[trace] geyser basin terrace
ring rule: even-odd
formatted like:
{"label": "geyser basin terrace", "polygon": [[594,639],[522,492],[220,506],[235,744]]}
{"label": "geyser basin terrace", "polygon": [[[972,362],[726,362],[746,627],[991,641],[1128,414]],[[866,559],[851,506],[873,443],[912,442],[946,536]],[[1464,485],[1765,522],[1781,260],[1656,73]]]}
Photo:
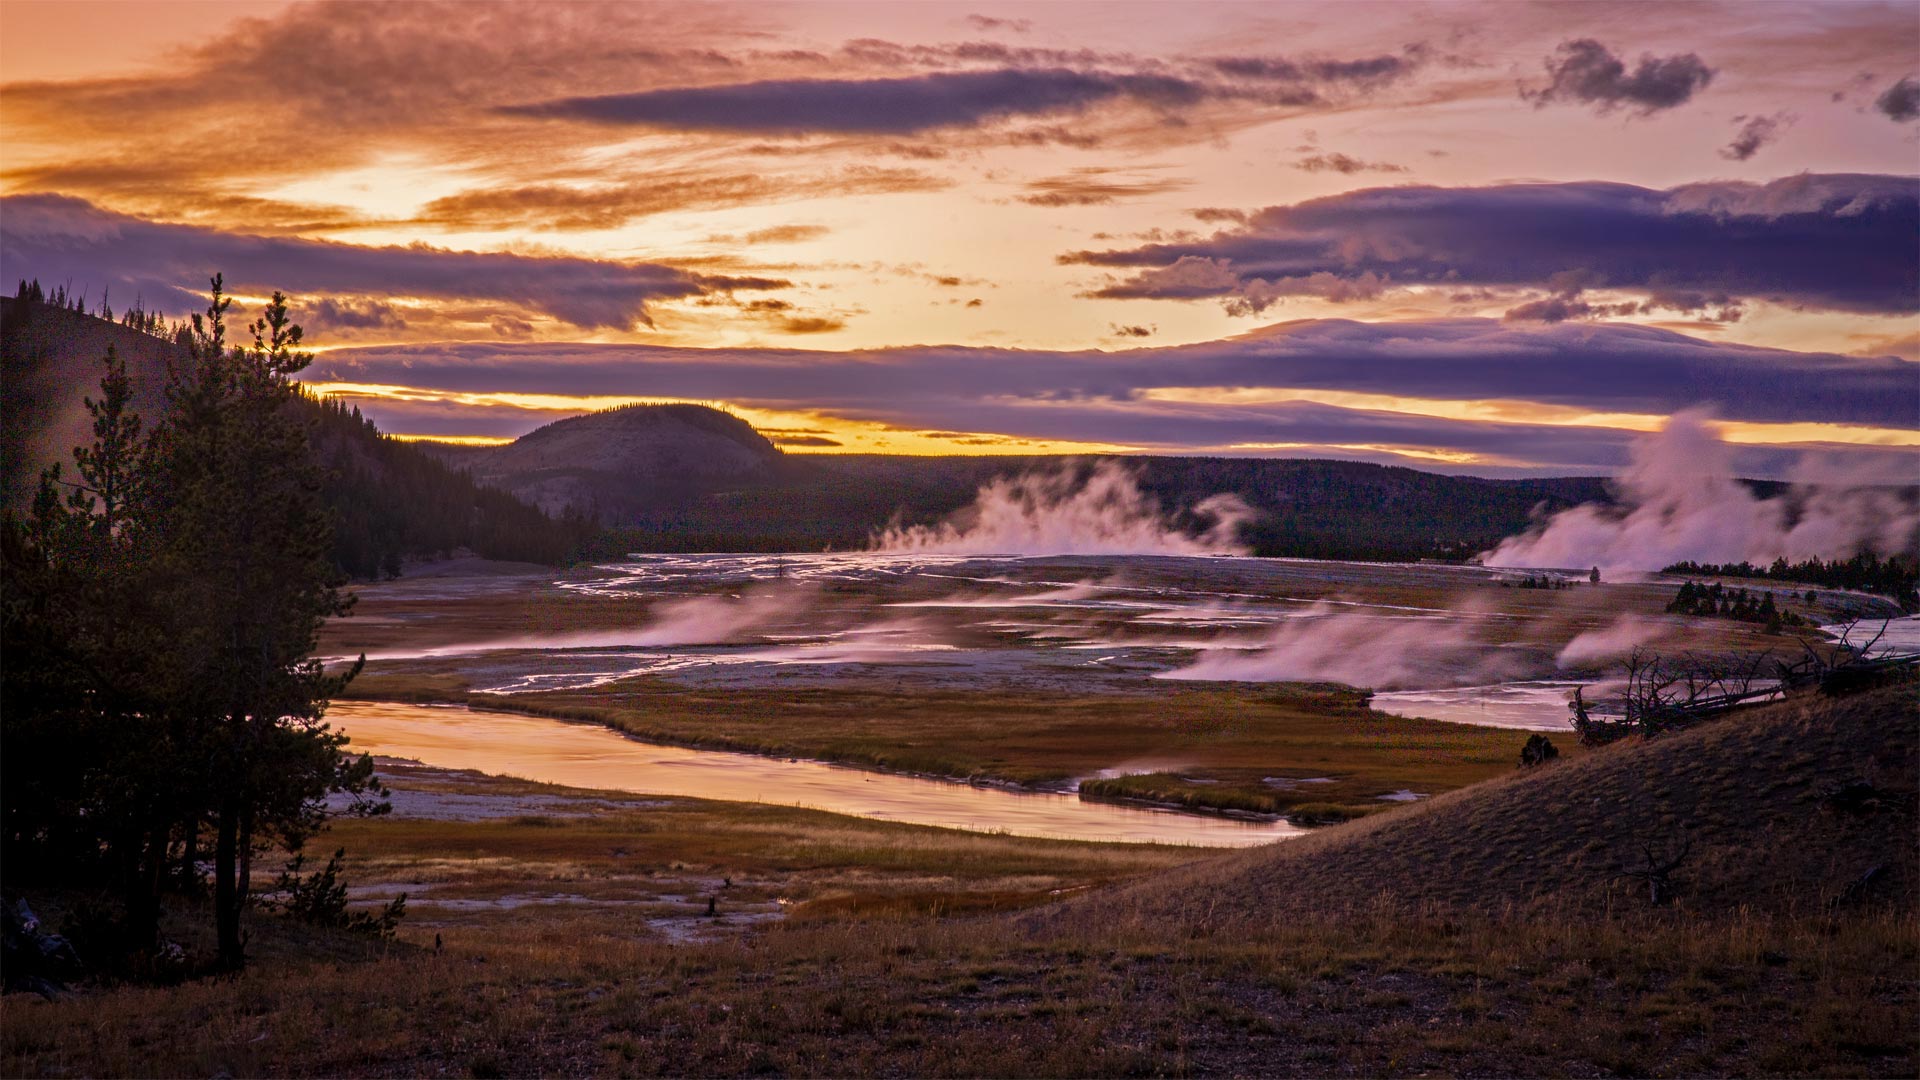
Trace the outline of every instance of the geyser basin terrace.
{"label": "geyser basin terrace", "polygon": [[[974,555],[845,553],[817,555],[649,555],[570,571],[422,576],[366,587],[355,616],[331,624],[323,652],[371,657],[351,692],[361,698],[461,702],[596,721],[648,740],[1064,790],[1100,778],[1099,791],[1192,808],[1347,817],[1383,807],[1398,793],[1434,794],[1511,768],[1524,734],[1382,714],[1329,681],[1445,696],[1453,687],[1593,678],[1612,657],[1574,642],[1746,652],[1781,646],[1746,624],[1694,622],[1663,613],[1675,585],[1657,580],[1530,590],[1516,573],[1457,566],[1160,556],[983,557]],[[1534,694],[1534,711],[1513,726],[1564,726],[1564,706],[1550,694]],[[1866,602],[1834,593],[1835,609]]]}

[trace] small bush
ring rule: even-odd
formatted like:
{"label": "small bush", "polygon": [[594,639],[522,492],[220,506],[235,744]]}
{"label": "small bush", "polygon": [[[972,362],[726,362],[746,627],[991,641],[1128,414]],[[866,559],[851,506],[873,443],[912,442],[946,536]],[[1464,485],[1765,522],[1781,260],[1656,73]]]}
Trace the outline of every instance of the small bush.
{"label": "small bush", "polygon": [[376,913],[351,911],[347,906],[347,885],[339,879],[340,864],[345,852],[343,848],[336,850],[321,870],[302,876],[305,853],[297,853],[275,882],[275,890],[284,896],[276,904],[286,915],[314,925],[342,928],[386,938],[392,937],[405,913],[406,893],[401,894]]}

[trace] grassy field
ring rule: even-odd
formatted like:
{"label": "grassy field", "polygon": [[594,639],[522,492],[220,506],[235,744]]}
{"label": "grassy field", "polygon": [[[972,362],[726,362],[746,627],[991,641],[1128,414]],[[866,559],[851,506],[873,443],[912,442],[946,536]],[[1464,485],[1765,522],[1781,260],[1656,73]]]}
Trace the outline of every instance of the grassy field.
{"label": "grassy field", "polygon": [[802,916],[818,908],[988,910],[1037,903],[1077,890],[1188,863],[1211,854],[1189,848],[1044,840],[930,828],[772,805],[580,792],[516,780],[386,762],[382,773],[398,792],[396,815],[335,821],[322,845],[346,847],[346,874],[355,883],[382,883],[366,896],[383,898],[409,888],[415,925],[481,925],[512,917],[527,907],[613,908],[673,933],[704,927],[707,899],[716,899],[723,928],[744,925],[763,915]]}
{"label": "grassy field", "polygon": [[1256,938],[1061,927],[1044,932],[1011,928],[1000,918],[916,920],[862,918],[796,923],[735,940],[675,946],[629,934],[612,919],[571,914],[447,935],[439,952],[409,931],[410,945],[308,962],[261,963],[237,978],[162,989],[125,988],[51,1001],[8,999],[0,1062],[6,1075],[1047,1075],[1358,1074],[1911,1076],[1917,1063],[1912,989],[1920,938],[1910,916],[1801,921],[1620,918],[1596,921],[1372,918],[1358,915],[1300,921]]}
{"label": "grassy field", "polygon": [[[1260,850],[1221,854],[978,836],[781,809],[567,791],[465,774],[396,768],[397,816],[342,823],[324,841],[349,846],[351,880],[421,890],[398,941],[386,945],[261,917],[253,923],[255,964],[241,976],[170,987],[91,986],[52,1001],[12,994],[0,1015],[0,1071],[7,1075],[1061,1075],[1356,1074],[1912,1076],[1920,1065],[1920,937],[1913,844],[1920,723],[1910,686],[1834,703],[1803,701],[1750,712],[1666,740],[1622,745]],[[1611,888],[1611,859],[1581,856],[1594,843],[1609,853],[1668,823],[1696,837],[1672,907],[1652,908],[1638,890]],[[1873,785],[1868,804],[1835,810],[1826,795],[1836,777]],[[703,889],[721,898],[714,931],[688,934]],[[1861,858],[1888,864],[1872,889],[1849,895]],[[738,917],[769,896],[789,898],[786,919]]]}

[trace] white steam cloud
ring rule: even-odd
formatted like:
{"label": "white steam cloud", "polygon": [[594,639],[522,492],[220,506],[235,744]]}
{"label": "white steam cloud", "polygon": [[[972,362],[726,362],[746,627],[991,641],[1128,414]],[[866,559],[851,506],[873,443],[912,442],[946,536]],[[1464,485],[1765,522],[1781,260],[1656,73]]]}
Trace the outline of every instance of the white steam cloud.
{"label": "white steam cloud", "polygon": [[981,487],[972,506],[945,524],[889,529],[875,536],[872,547],[881,551],[993,555],[1146,554],[1175,555],[1245,554],[1237,539],[1239,528],[1253,513],[1242,500],[1230,494],[1212,496],[1193,507],[1193,513],[1213,523],[1197,537],[1177,530],[1163,515],[1157,501],[1141,491],[1133,474],[1117,462],[1099,462],[1083,477],[1071,466],[1054,473],[995,479]]}
{"label": "white steam cloud", "polygon": [[1556,664],[1563,669],[1597,666],[1626,656],[1636,647],[1649,644],[1665,635],[1670,627],[1657,621],[1629,613],[1618,617],[1607,627],[1582,632],[1569,641],[1556,655]]}
{"label": "white steam cloud", "polygon": [[1187,666],[1158,676],[1166,679],[1246,682],[1321,681],[1379,689],[1478,684],[1512,677],[1519,672],[1520,661],[1489,645],[1480,635],[1478,613],[1470,610],[1443,616],[1389,616],[1351,612],[1335,613],[1329,606],[1317,605],[1307,616],[1278,625],[1249,648],[1218,648],[1205,651]]}
{"label": "white steam cloud", "polygon": [[412,650],[394,650],[367,653],[368,660],[412,659],[470,655],[493,651],[552,650],[731,644],[757,638],[757,632],[769,626],[804,614],[812,604],[812,590],[798,587],[766,588],[745,590],[740,596],[696,596],[662,602],[653,606],[649,623],[639,627],[506,636]]}
{"label": "white steam cloud", "polygon": [[653,619],[648,625],[623,636],[618,645],[654,646],[725,644],[737,642],[768,626],[803,614],[812,603],[812,589],[775,587],[745,590],[740,596],[698,596],[659,603],[652,609]]}
{"label": "white steam cloud", "polygon": [[1481,556],[1488,566],[1533,568],[1598,566],[1607,571],[1653,571],[1681,561],[1713,563],[1846,558],[1867,550],[1890,554],[1911,550],[1920,529],[1920,510],[1913,487],[1893,487],[1825,461],[1808,461],[1796,473],[1788,494],[1762,500],[1734,478],[1732,453],[1705,410],[1676,413],[1661,432],[1635,441],[1629,468],[1618,480],[1618,505],[1584,504],[1565,511]]}

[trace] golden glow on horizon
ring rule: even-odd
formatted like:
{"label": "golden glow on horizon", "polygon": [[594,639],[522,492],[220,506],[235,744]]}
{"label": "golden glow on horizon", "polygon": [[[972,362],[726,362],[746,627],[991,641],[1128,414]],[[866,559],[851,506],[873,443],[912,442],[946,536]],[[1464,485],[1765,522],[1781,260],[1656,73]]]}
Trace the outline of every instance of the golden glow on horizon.
{"label": "golden glow on horizon", "polygon": [[[746,421],[788,453],[864,453],[917,456],[992,455],[1111,454],[1137,452],[1142,448],[1109,443],[1019,438],[983,432],[911,430],[875,422],[850,419],[817,412],[759,409],[725,401],[649,396],[571,396],[541,394],[446,391],[393,385],[334,382],[304,383],[309,392],[323,396],[403,402],[445,404],[476,408],[503,407],[557,413],[554,419],[633,404],[695,404],[720,409]],[[394,433],[393,437],[409,441],[426,439],[475,445],[512,441],[489,436]],[[808,444],[808,439],[829,440],[831,445]]]}
{"label": "golden glow on horizon", "polygon": [[[383,384],[316,382],[304,384],[309,391],[322,396],[521,410],[575,415],[635,404],[700,404],[739,416],[790,453],[867,453],[908,455],[1107,454],[1169,452],[1165,447],[1068,440],[1027,439],[990,433],[914,430],[817,411],[762,409],[722,400],[643,396],[454,391]],[[1228,405],[1307,403],[1455,420],[1650,432],[1660,430],[1669,418],[1653,414],[1611,413],[1508,400],[1471,401],[1417,398],[1335,391],[1216,387],[1212,388],[1155,388],[1141,392],[1141,400],[1181,404]],[[1721,422],[1722,437],[1730,443],[1761,446],[1821,443],[1895,448],[1920,446],[1920,431],[1819,423]],[[1413,461],[1455,465],[1502,463],[1488,455],[1439,447],[1365,443],[1279,442],[1238,442],[1222,449],[1246,452],[1334,450],[1392,455]],[[426,439],[470,445],[495,445],[513,440],[509,437],[463,434],[389,433],[403,440]],[[1189,448],[1184,452],[1205,453],[1207,448]]]}
{"label": "golden glow on horizon", "polygon": [[[1663,415],[1608,412],[1514,400],[1449,400],[1309,389],[1205,387],[1167,387],[1142,390],[1140,399],[1173,403],[1235,406],[1299,403],[1415,415],[1447,420],[1615,429],[1642,432],[1662,430],[1669,418]],[[1749,445],[1782,445],[1820,442],[1863,446],[1920,447],[1920,431],[1814,422],[1769,423],[1742,421],[1719,421],[1722,437],[1728,442]]]}
{"label": "golden glow on horizon", "polygon": [[478,446],[482,447],[503,445],[514,441],[514,437],[500,436],[468,435],[446,435],[383,433],[387,437],[398,441],[407,442],[429,441],[464,446]]}
{"label": "golden glow on horizon", "polygon": [[1244,451],[1285,451],[1344,450],[1359,453],[1388,454],[1417,461],[1458,465],[1491,463],[1494,459],[1487,456],[1471,452],[1447,450],[1435,447],[1421,447],[1401,445],[1358,443],[1254,442],[1233,444],[1230,449]]}

